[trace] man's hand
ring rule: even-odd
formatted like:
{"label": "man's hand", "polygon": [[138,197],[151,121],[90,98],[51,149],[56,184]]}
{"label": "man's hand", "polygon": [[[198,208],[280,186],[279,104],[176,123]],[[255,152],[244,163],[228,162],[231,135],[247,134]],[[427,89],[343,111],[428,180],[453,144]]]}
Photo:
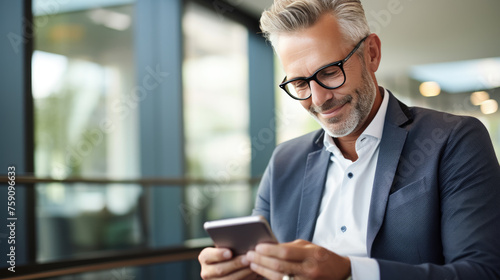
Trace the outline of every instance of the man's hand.
{"label": "man's hand", "polygon": [[204,248],[198,257],[201,267],[201,276],[203,280],[213,279],[252,280],[261,278],[249,268],[249,263],[245,255],[239,256],[232,258],[232,254],[230,250],[218,248]]}
{"label": "man's hand", "polygon": [[346,257],[342,257],[322,247],[316,245],[304,240],[296,240],[290,243],[274,244],[259,244],[254,251],[249,251],[246,255],[251,264],[250,267],[254,272],[271,280],[281,280],[284,275],[293,275],[295,280],[310,279],[316,279],[343,280],[348,278],[351,273],[350,260]]}

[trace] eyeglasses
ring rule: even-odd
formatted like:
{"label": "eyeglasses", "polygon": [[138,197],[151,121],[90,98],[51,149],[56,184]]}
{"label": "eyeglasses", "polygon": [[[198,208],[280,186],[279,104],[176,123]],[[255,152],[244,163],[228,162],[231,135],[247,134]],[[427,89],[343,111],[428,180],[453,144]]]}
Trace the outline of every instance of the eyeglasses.
{"label": "eyeglasses", "polygon": [[360,46],[368,36],[366,36],[361,40],[347,56],[345,59],[331,63],[320,68],[312,75],[306,78],[302,77],[295,78],[288,81],[286,81],[287,77],[285,77],[279,86],[291,97],[297,100],[305,100],[311,97],[312,93],[310,87],[310,81],[313,80],[317,82],[321,87],[328,89],[335,89],[340,87],[346,82],[346,75],[343,66],[352,55],[357,51]]}

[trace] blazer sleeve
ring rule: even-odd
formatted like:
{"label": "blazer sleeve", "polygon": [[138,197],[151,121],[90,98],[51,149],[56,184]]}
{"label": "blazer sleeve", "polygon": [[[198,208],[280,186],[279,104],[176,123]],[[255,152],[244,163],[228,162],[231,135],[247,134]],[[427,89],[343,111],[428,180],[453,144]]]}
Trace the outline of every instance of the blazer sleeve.
{"label": "blazer sleeve", "polygon": [[261,180],[256,198],[255,205],[253,210],[252,215],[260,215],[264,216],[269,223],[271,223],[270,216],[270,193],[272,172],[273,166],[272,161],[273,163],[274,154],[267,167]]}
{"label": "blazer sleeve", "polygon": [[439,174],[441,219],[441,235],[445,265],[429,264],[412,265],[399,262],[377,259],[380,269],[381,280],[404,279],[500,279],[500,169],[488,132],[478,119],[466,117],[456,123],[446,142],[441,158]]}

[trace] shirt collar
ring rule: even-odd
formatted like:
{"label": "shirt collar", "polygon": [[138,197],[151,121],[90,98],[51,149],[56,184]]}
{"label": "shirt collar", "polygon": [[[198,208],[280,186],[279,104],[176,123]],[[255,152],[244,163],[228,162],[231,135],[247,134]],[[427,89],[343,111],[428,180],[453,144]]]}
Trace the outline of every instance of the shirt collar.
{"label": "shirt collar", "polygon": [[[361,135],[370,136],[374,137],[378,140],[381,139],[383,131],[386,113],[387,111],[389,95],[386,89],[384,87],[382,101],[382,102],[375,116],[372,120],[368,126]],[[327,150],[337,155],[341,152],[337,147],[332,138],[327,134],[329,133],[324,133],[324,138],[323,142],[326,149]]]}
{"label": "shirt collar", "polygon": [[388,105],[388,95],[389,95],[386,89],[384,87],[383,95],[383,99],[378,111],[375,116],[371,122],[361,135],[367,135],[372,136],[380,140],[382,136],[385,119],[386,114]]}

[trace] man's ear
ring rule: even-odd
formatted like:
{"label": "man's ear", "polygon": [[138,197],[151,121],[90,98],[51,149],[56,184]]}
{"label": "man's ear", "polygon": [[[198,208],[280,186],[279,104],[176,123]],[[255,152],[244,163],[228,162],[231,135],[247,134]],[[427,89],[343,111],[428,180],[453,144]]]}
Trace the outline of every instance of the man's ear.
{"label": "man's ear", "polygon": [[373,33],[369,35],[369,36],[365,41],[364,53],[365,61],[366,66],[368,70],[372,72],[376,72],[378,69],[381,59],[381,42],[379,37],[374,33]]}

